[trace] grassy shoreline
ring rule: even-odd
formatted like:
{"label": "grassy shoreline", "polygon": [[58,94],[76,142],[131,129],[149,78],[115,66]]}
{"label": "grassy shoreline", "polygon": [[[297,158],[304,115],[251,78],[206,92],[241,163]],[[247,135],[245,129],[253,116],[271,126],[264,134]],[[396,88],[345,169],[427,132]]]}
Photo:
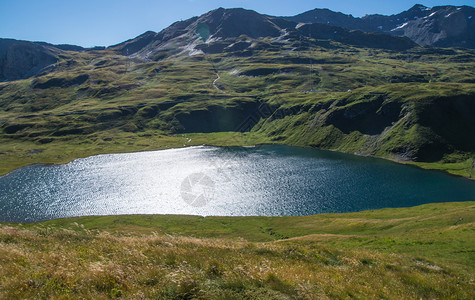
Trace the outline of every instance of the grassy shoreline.
{"label": "grassy shoreline", "polygon": [[210,217],[167,215],[134,215],[82,217],[52,220],[38,223],[0,223],[1,295],[7,298],[40,298],[63,299],[91,298],[104,299],[111,298],[210,299],[292,299],[363,298],[406,299],[420,298],[471,299],[475,296],[474,282],[475,266],[475,202],[429,204],[407,208],[394,208],[343,214],[327,214],[297,217]]}

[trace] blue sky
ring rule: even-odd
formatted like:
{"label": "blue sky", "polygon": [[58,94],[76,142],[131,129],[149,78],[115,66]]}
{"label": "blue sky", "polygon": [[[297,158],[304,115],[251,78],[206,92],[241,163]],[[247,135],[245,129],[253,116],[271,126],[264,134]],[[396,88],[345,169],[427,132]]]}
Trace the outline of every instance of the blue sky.
{"label": "blue sky", "polygon": [[174,22],[202,14],[210,10],[220,7],[230,8],[235,7],[241,7],[272,15],[293,15],[316,8],[327,8],[356,16],[362,16],[366,14],[394,14],[408,9],[417,3],[430,7],[441,5],[467,5],[474,6],[475,0],[446,1],[372,0],[289,0],[285,1],[273,0],[175,0],[171,1],[151,0],[0,0],[0,37],[36,41],[44,41],[56,44],[73,44],[87,47],[112,45],[134,37],[148,30],[159,31]]}

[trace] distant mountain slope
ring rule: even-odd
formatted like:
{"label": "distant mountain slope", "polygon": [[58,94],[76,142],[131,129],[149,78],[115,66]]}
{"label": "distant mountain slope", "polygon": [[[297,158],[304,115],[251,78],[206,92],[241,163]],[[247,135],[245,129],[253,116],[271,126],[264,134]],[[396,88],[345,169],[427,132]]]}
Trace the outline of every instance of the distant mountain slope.
{"label": "distant mountain slope", "polygon": [[171,55],[182,53],[190,54],[209,53],[216,53],[250,50],[257,45],[251,41],[258,39],[269,38],[284,43],[289,43],[302,40],[313,39],[329,40],[362,47],[398,50],[405,50],[417,45],[406,38],[395,37],[378,33],[366,33],[359,31],[355,31],[324,24],[308,24],[302,26],[295,22],[276,17],[263,15],[251,10],[239,9],[226,9],[220,8],[209,12],[199,17],[195,17],[185,21],[177,22],[158,33],[148,32],[128,41],[111,47],[111,49],[119,51],[122,55],[132,55],[143,59],[156,61]]}
{"label": "distant mountain slope", "polygon": [[[42,45],[48,47],[53,47],[61,50],[68,51],[74,51],[79,52],[89,50],[92,48],[84,48],[80,46],[67,44],[62,44],[56,45],[44,42],[34,42],[35,44]],[[98,48],[100,48],[99,46]]]}
{"label": "distant mountain slope", "polygon": [[473,19],[475,16],[475,9],[467,6],[460,7],[446,6],[440,6],[424,12],[427,16],[406,22],[391,30],[392,34],[402,35],[407,36],[420,45],[430,45],[442,47],[458,47],[475,48],[475,23]]}
{"label": "distant mountain slope", "polygon": [[28,78],[52,71],[54,66],[59,60],[58,56],[65,51],[80,52],[98,50],[103,50],[106,48],[98,46],[91,48],[85,48],[76,45],[62,44],[56,45],[44,42],[34,42],[11,39],[4,39],[0,38],[0,82],[6,81],[10,81]]}
{"label": "distant mountain slope", "polygon": [[177,22],[158,33],[148,32],[139,36],[136,38],[110,48],[119,50],[121,53],[136,54],[140,57],[155,60],[160,57],[165,52],[167,52],[175,54],[186,50],[193,51],[196,45],[218,39],[235,38],[244,35],[251,38],[270,37],[278,37],[281,33],[281,28],[271,22],[270,18],[253,11],[242,9],[226,9],[220,8],[209,12],[199,17],[195,17],[184,21]]}
{"label": "distant mountain slope", "polygon": [[301,26],[298,26],[298,33],[302,34],[307,37],[318,39],[337,41],[345,44],[363,47],[384,49],[400,51],[409,49],[417,45],[408,38],[396,38],[387,34],[377,33],[367,33],[357,30],[349,30],[339,27],[326,25],[324,24],[312,23],[314,24],[305,24]]}
{"label": "distant mountain slope", "polygon": [[410,9],[401,13],[389,16],[381,15],[369,15],[359,18],[326,9],[316,9],[291,17],[283,17],[287,20],[304,23],[315,23],[326,24],[356,30],[361,30],[367,32],[378,32],[408,37],[420,45],[430,45],[444,47],[458,47],[475,48],[475,24],[473,20],[475,16],[475,8],[468,6],[439,6],[431,8],[418,4]]}
{"label": "distant mountain slope", "polygon": [[[158,33],[149,31],[137,37],[110,47],[125,55],[130,55],[153,60],[158,60],[171,54],[176,54],[186,50],[191,51],[217,47],[195,47],[199,44],[208,44],[216,41],[244,36],[253,39],[268,37],[273,38],[286,35],[298,39],[302,35],[313,38],[331,40],[364,47],[403,50],[413,46],[406,40],[398,40],[383,36],[381,34],[407,37],[419,45],[426,46],[475,48],[475,8],[468,6],[438,6],[431,8],[418,4],[408,10],[391,16],[381,15],[369,15],[359,18],[326,9],[315,9],[292,17],[276,17],[263,15],[253,11],[239,8],[227,9],[220,8],[197,17],[175,23]],[[90,49],[72,45],[53,45],[41,42],[30,42],[0,39],[0,81],[21,79],[36,75],[42,68],[55,62],[52,53],[54,49],[68,51],[85,51]],[[334,28],[339,27],[349,30],[358,30],[368,33],[380,33],[380,35],[367,35]],[[306,26],[299,30],[299,23],[321,24],[326,26]],[[92,50],[103,50],[99,47]],[[228,51],[224,47],[221,51]]]}
{"label": "distant mountain slope", "polygon": [[24,41],[19,41],[11,39],[0,39],[0,81],[14,80],[27,78],[38,74],[46,67],[57,62],[55,49],[41,44]]}
{"label": "distant mountain slope", "polygon": [[[276,17],[260,14],[254,11],[240,8],[230,9],[219,8],[197,17],[175,23],[159,32],[148,31],[139,36],[108,48],[124,55],[147,61],[158,61],[168,57],[181,54],[190,55],[205,53],[230,53],[238,51],[244,56],[252,55],[257,40],[267,39],[273,43],[294,44],[297,51],[301,48],[302,43],[308,45],[319,40],[336,42],[352,46],[401,51],[420,45],[429,45],[443,47],[456,47],[475,48],[475,24],[473,20],[475,8],[467,6],[441,6],[430,8],[420,5],[416,5],[410,9],[398,14],[389,16],[379,15],[369,15],[359,18],[326,9],[316,9],[291,17]],[[87,49],[72,45],[53,45],[42,42],[31,42],[6,39],[0,39],[0,81],[8,81],[28,78],[40,74],[47,67],[57,62],[57,54],[63,51],[74,51],[103,50],[104,48]]]}

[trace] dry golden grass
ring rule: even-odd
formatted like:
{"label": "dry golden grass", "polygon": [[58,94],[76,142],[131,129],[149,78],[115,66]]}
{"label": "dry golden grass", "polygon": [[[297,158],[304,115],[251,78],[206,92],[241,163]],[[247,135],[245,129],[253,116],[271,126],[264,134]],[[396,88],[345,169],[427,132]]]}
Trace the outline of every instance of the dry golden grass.
{"label": "dry golden grass", "polygon": [[[469,214],[464,224],[447,226],[442,216],[448,212],[473,211],[473,204],[443,204],[404,209],[342,215],[336,215],[271,219],[276,230],[284,229],[302,230],[299,225],[306,220],[313,225],[328,219],[339,221],[335,231],[341,231],[342,223],[361,222],[389,228],[379,230],[379,234],[365,232],[357,229],[351,234],[332,233],[332,225],[327,225],[327,234],[296,235],[289,239],[269,241],[253,241],[252,232],[248,232],[248,239],[241,238],[245,232],[236,232],[229,237],[215,238],[199,237],[200,233],[177,235],[171,229],[163,230],[163,220],[182,222],[189,218],[181,216],[168,216],[148,217],[148,226],[140,225],[146,217],[95,217],[59,220],[36,224],[0,224],[0,299],[34,298],[65,299],[103,299],[120,297],[126,299],[332,299],[336,298],[429,299],[473,299],[475,295],[473,272],[473,240],[464,249],[456,246],[462,239],[473,239],[474,223]],[[390,234],[386,233],[402,226],[401,215],[405,213],[409,216],[419,211],[419,217],[409,217],[410,222],[420,223]],[[441,255],[436,244],[446,242],[454,246]],[[212,231],[217,220],[205,218],[203,227]],[[466,251],[452,263],[450,258],[456,251]],[[248,223],[269,221],[265,218],[248,218]],[[240,219],[222,218],[219,222],[238,223]],[[113,218],[113,228],[100,222]],[[418,251],[412,251],[409,245],[419,242]],[[439,214],[440,223],[434,224],[434,214]],[[190,216],[188,221],[201,220]],[[426,237],[419,238],[422,231]],[[394,219],[388,218],[393,213]]]}

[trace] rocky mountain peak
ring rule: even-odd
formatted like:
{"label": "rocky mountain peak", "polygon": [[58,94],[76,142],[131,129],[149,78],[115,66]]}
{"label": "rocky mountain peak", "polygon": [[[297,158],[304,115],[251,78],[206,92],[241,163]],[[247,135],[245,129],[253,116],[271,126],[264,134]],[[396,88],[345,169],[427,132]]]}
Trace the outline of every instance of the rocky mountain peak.
{"label": "rocky mountain peak", "polygon": [[237,37],[241,35],[245,35],[252,38],[256,38],[266,36],[272,36],[272,37],[280,35],[280,31],[278,27],[271,22],[269,18],[254,11],[240,8],[227,9],[219,8],[201,16],[196,22],[196,32],[203,40],[207,40],[209,37],[220,38],[230,38]]}
{"label": "rocky mountain peak", "polygon": [[423,12],[427,10],[431,10],[432,9],[421,4],[415,4],[415,5],[407,11],[412,12]]}
{"label": "rocky mountain peak", "polygon": [[458,47],[475,48],[475,24],[472,19],[475,15],[475,8],[467,6],[456,7],[454,6],[438,6],[425,11],[422,17],[416,18],[403,22],[391,30],[391,34],[398,35],[403,35],[410,38],[420,45],[429,45],[445,47]]}
{"label": "rocky mountain peak", "polygon": [[411,8],[401,13],[389,16],[377,14],[371,15],[367,15],[361,18],[354,18],[354,16],[322,10],[312,10],[293,17],[287,17],[285,18],[296,22],[328,24],[354,30],[361,30],[367,32],[378,32],[392,35],[408,37],[420,45],[429,45],[447,47],[458,47],[475,48],[475,30],[473,20],[475,13],[475,8],[468,6],[438,6],[430,8],[420,4],[416,4]]}

